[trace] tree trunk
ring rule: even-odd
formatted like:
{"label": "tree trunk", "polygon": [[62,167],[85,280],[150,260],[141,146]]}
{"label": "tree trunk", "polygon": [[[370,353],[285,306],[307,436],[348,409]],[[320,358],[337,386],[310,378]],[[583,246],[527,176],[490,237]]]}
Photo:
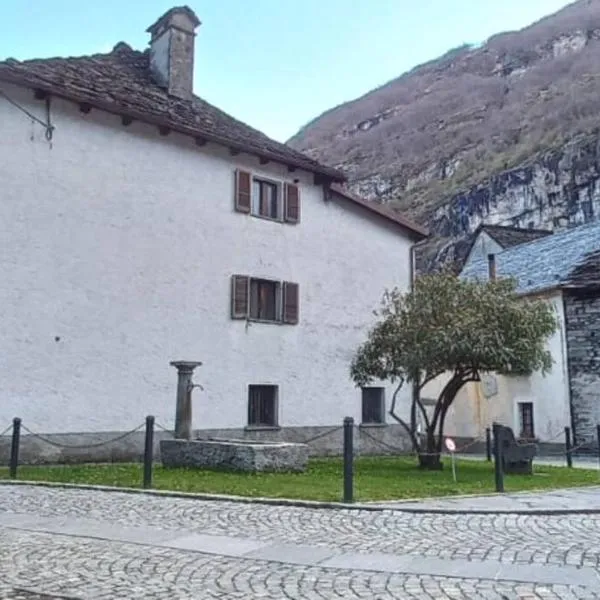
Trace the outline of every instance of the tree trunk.
{"label": "tree trunk", "polygon": [[437,444],[433,428],[430,426],[427,430],[424,452],[420,451],[419,454],[419,468],[427,470],[443,470],[443,465],[441,461],[441,453]]}
{"label": "tree trunk", "polygon": [[419,468],[425,470],[442,470],[443,466],[440,455],[419,454]]}

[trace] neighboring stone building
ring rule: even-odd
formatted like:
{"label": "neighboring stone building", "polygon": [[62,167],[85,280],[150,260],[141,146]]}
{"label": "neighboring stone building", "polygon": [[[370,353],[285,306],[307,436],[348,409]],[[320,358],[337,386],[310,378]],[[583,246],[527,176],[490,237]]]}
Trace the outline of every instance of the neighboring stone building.
{"label": "neighboring stone building", "polygon": [[[3,127],[0,167],[0,305],[1,309],[0,430],[16,415],[32,430],[48,434],[78,433],[70,442],[103,439],[136,426],[150,413],[165,427],[174,425],[176,371],[168,363],[179,359],[203,361],[193,377],[205,389],[193,391],[194,427],[208,434],[269,437],[301,441],[338,425],[347,414],[366,425],[383,425],[389,389],[385,383],[361,392],[349,378],[349,364],[356,347],[364,340],[385,287],[410,288],[412,247],[426,232],[385,207],[374,205],[343,191],[344,176],[241,123],[193,94],[194,35],[199,20],[187,6],[169,11],[147,30],[152,34],[149,51],[135,51],[122,41],[107,55],[0,62],[0,121]],[[314,442],[317,451],[339,450],[341,432]],[[395,426],[373,428],[371,435],[400,443]],[[92,455],[115,459],[129,454],[112,446]],[[41,443],[34,452],[56,458],[65,454]],[[24,438],[24,452],[32,457],[33,440]],[[125,441],[130,454],[139,454],[139,446]],[[366,435],[361,448],[369,450]]]}
{"label": "neighboring stone building", "polygon": [[547,344],[554,361],[551,373],[544,376],[537,372],[528,377],[509,377],[486,375],[481,383],[465,386],[447,419],[449,434],[467,437],[479,437],[494,419],[513,427],[517,435],[536,438],[541,442],[563,443],[562,432],[565,426],[572,426],[576,444],[595,443],[596,425],[600,423],[600,223],[591,223],[538,239],[471,262],[464,267],[461,277],[487,279],[491,263],[498,277],[512,277],[517,280],[519,292],[525,297],[544,298],[553,305],[558,321],[558,329]]}

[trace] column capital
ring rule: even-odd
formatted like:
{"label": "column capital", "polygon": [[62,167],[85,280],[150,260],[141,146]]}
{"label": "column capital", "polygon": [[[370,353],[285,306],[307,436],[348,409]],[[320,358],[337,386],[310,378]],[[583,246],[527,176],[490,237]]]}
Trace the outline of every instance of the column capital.
{"label": "column capital", "polygon": [[195,361],[170,361],[170,365],[175,367],[181,373],[192,373],[196,367],[201,366],[203,362]]}

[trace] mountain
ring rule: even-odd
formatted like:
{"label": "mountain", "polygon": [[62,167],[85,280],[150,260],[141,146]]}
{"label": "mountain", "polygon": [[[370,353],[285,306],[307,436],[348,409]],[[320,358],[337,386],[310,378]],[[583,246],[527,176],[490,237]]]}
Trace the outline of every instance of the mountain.
{"label": "mountain", "polygon": [[580,0],[522,30],[496,35],[480,47],[462,46],[429,63],[423,64],[357,99],[331,109],[307,124],[287,144],[347,174],[351,190],[371,200],[388,203],[429,227],[434,237],[424,247],[420,260],[428,265],[457,257],[457,245],[482,222],[543,229],[559,229],[600,217],[600,0]]}

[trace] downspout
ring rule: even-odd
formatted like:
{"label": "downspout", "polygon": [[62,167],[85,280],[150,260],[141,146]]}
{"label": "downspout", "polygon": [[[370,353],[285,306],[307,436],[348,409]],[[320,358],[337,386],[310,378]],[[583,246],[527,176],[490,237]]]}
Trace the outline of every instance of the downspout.
{"label": "downspout", "polygon": [[570,298],[567,291],[561,288],[560,292],[563,317],[559,323],[559,328],[561,340],[561,354],[563,374],[563,378],[565,382],[565,388],[567,396],[568,415],[567,415],[573,438],[574,445],[578,445],[577,433],[575,425],[575,411],[573,405],[573,392],[570,375],[571,375],[568,331],[569,325],[567,322],[567,303]]}
{"label": "downspout", "polygon": [[[412,293],[414,289],[416,274],[416,265],[415,244],[413,243],[410,249],[409,276],[410,292]],[[416,427],[416,416],[413,416],[417,409],[417,404],[420,399],[419,386],[419,382],[413,378],[412,387],[411,419],[411,426],[414,421]]]}

